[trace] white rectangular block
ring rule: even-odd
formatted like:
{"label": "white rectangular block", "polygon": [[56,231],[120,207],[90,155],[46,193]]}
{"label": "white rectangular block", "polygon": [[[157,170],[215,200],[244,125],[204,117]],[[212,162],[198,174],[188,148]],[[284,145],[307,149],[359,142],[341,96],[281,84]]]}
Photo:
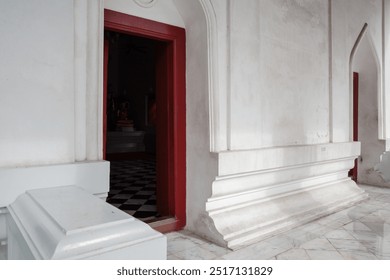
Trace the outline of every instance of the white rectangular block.
{"label": "white rectangular block", "polygon": [[8,259],[166,259],[166,237],[149,226],[76,186],[60,187],[30,190],[18,197],[16,201],[9,206],[8,233]]}

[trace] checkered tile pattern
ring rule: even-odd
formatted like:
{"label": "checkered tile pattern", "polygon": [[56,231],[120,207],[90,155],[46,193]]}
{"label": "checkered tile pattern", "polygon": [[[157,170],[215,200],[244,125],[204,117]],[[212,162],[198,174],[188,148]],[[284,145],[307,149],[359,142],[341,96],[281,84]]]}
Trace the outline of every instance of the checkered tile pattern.
{"label": "checkered tile pattern", "polygon": [[116,207],[126,212],[134,217],[149,223],[154,220],[159,216],[156,207],[156,173],[155,160],[125,160],[123,161],[111,161],[110,184],[110,190],[108,195],[107,202]]}

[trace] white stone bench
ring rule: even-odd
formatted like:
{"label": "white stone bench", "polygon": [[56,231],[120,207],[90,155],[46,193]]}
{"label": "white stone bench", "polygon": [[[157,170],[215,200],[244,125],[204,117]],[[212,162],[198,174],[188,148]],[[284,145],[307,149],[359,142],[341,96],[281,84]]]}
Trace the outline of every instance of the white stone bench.
{"label": "white stone bench", "polygon": [[167,244],[166,237],[149,226],[76,186],[59,187],[28,190],[7,207],[9,212],[7,219],[8,245],[8,259],[166,259]]}

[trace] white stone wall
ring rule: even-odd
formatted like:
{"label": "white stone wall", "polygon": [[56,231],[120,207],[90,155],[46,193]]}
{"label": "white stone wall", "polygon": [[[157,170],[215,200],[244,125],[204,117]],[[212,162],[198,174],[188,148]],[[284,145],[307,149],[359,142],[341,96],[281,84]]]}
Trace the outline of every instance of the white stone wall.
{"label": "white stone wall", "polygon": [[74,78],[73,74],[74,62],[74,40],[73,1],[49,0],[26,1],[20,0],[11,1],[1,0],[0,5],[1,20],[0,29],[1,40],[0,45],[0,62],[2,66],[0,70],[0,126],[2,132],[0,138],[0,167],[27,166],[31,165],[70,162],[74,161]]}
{"label": "white stone wall", "polygon": [[[16,197],[28,189],[59,186],[70,184],[77,184],[92,193],[105,197],[108,190],[109,163],[101,161],[102,157],[102,90],[99,58],[102,54],[101,23],[102,1],[97,0],[81,1],[46,0],[28,1],[18,0],[12,1],[0,0],[0,34],[2,38],[0,45],[0,125],[2,132],[0,138],[0,207],[4,207],[14,201]],[[0,240],[3,233],[0,229]]]}
{"label": "white stone wall", "polygon": [[[390,49],[390,0],[384,0],[383,23],[383,32],[384,36],[383,41],[384,41],[383,46],[384,63],[383,68],[384,73],[383,74],[384,100],[384,107],[386,108],[390,108],[390,86],[387,81],[390,81],[390,53],[389,55]],[[384,111],[385,121],[385,129],[386,147],[386,151],[390,151],[390,140],[389,142],[390,134],[390,112],[386,110]]]}
{"label": "white stone wall", "polygon": [[104,0],[104,8],[107,9],[127,14],[160,22],[180,27],[184,27],[184,23],[181,17],[178,12],[176,7],[172,0],[156,0],[152,1],[138,0]]}
{"label": "white stone wall", "polygon": [[4,39],[0,44],[1,51],[0,58],[1,65],[7,65],[0,70],[1,81],[0,124],[3,132],[0,138],[0,167],[14,167],[64,163],[71,163],[75,161],[94,160],[102,160],[102,117],[102,94],[100,58],[102,53],[102,39],[100,35],[102,28],[102,0],[76,1],[47,0],[29,1],[0,1],[2,22],[0,28],[0,33]]}
{"label": "white stone wall", "polygon": [[325,143],[329,141],[329,115],[328,24],[328,1],[260,1],[256,0],[244,1],[232,0],[230,8],[230,22],[231,98],[230,102],[231,112],[231,149],[251,149],[277,146]]}

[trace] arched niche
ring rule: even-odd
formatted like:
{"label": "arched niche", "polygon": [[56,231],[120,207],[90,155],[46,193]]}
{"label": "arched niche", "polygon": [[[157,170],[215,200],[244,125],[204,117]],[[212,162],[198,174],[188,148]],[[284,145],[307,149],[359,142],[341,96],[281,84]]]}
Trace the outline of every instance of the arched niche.
{"label": "arched niche", "polygon": [[[354,64],[357,56],[372,56],[375,63],[377,75],[377,93],[378,125],[378,139],[382,140],[386,139],[385,131],[384,100],[382,80],[382,69],[381,64],[370,33],[368,24],[366,22],[362,28],[355,42],[350,54],[349,67],[349,80],[350,102],[350,140],[352,140],[353,130],[353,115],[352,111],[353,107],[353,71]],[[359,51],[362,42],[368,44],[369,48],[364,49],[366,53]]]}
{"label": "arched niche", "polygon": [[[355,117],[351,116],[351,132],[357,131],[357,139],[352,139],[361,142],[361,155],[355,164],[357,164],[357,182],[372,185],[387,185],[375,170],[375,166],[380,162],[380,158],[385,149],[385,142],[383,141],[385,136],[384,123],[384,105],[382,85],[382,73],[381,64],[379,59],[367,24],[364,24],[351,52],[350,61],[350,72],[351,112],[356,109],[358,113]],[[358,78],[358,82],[353,83],[352,78],[353,72]],[[359,89],[353,94],[354,87]]]}

